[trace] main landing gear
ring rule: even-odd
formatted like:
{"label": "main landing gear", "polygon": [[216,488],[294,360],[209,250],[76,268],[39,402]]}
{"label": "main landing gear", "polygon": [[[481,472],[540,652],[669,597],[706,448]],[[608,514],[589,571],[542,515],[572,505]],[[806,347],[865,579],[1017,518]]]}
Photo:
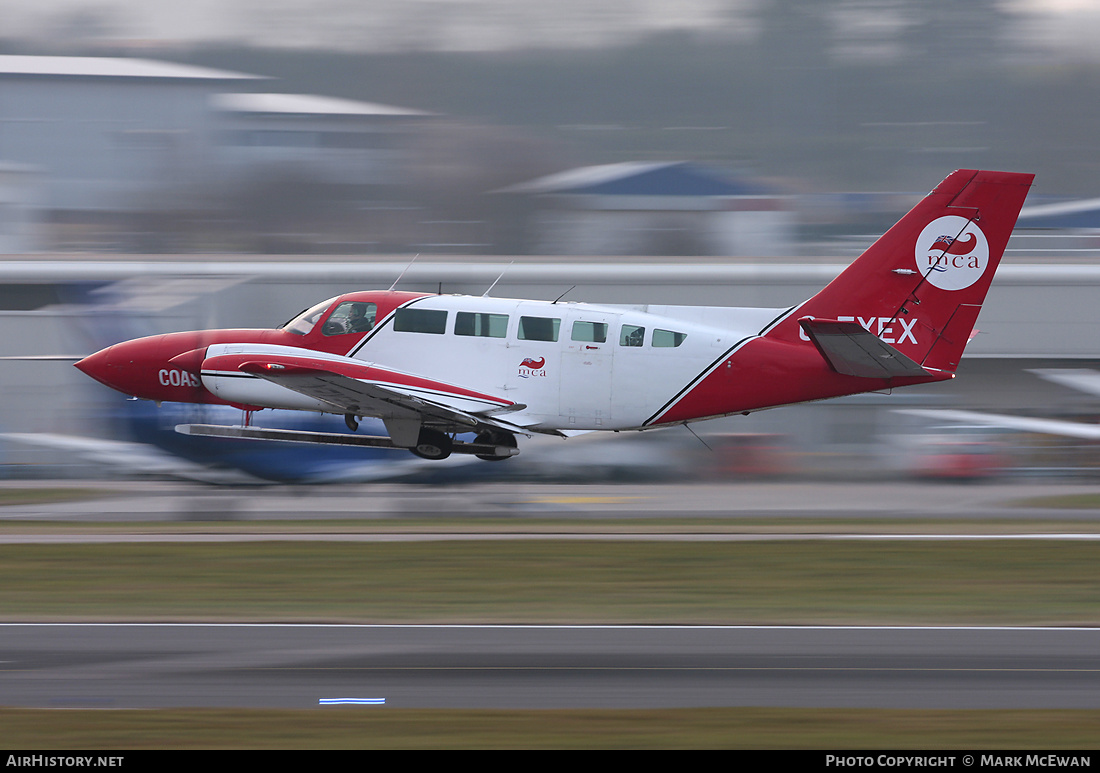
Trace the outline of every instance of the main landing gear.
{"label": "main landing gear", "polygon": [[454,453],[464,453],[473,454],[479,459],[486,461],[500,461],[518,454],[517,441],[512,433],[501,431],[484,431],[478,434],[472,443],[457,442],[443,432],[424,427],[420,432],[417,444],[408,450],[422,458],[432,460],[442,460]]}
{"label": "main landing gear", "polygon": [[422,458],[432,460],[441,460],[451,456],[454,444],[450,437],[439,431],[425,428],[421,430],[416,446],[410,449],[412,453]]}
{"label": "main landing gear", "polygon": [[[488,445],[510,449],[517,449],[517,443],[515,435],[507,432],[495,431],[485,431],[478,434],[475,439],[475,444],[484,445]],[[511,455],[481,454],[475,454],[477,458],[486,461],[501,461],[512,457]]]}
{"label": "main landing gear", "polygon": [[[394,422],[386,426],[390,431],[390,439],[357,437],[354,441],[347,435],[332,436],[339,439],[330,442],[341,442],[349,444],[376,445],[407,449],[416,456],[430,460],[444,460],[454,453],[471,454],[484,461],[500,461],[518,454],[516,436],[510,432],[496,429],[485,429],[478,433],[473,442],[460,442],[441,430],[428,427],[420,427],[415,445],[408,446],[409,434],[401,435],[405,430],[416,431],[416,427],[405,427],[402,423]],[[350,432],[356,432],[360,424],[357,416],[352,413],[344,413],[344,421]],[[311,442],[325,442],[318,438]]]}

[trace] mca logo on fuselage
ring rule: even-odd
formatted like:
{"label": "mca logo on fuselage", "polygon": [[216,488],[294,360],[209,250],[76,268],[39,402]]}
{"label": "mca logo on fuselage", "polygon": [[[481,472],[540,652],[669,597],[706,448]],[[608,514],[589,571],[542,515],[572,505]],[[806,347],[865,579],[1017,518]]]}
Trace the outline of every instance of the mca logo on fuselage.
{"label": "mca logo on fuselage", "polygon": [[522,378],[539,377],[546,377],[547,374],[544,368],[545,362],[545,358],[540,356],[537,360],[529,357],[523,360],[519,366],[518,372],[518,376]]}
{"label": "mca logo on fuselage", "polygon": [[918,270],[933,286],[945,290],[960,290],[971,286],[983,276],[989,264],[989,246],[986,237],[976,223],[960,216],[950,215],[935,219],[924,228],[917,239],[915,250],[915,258]]}

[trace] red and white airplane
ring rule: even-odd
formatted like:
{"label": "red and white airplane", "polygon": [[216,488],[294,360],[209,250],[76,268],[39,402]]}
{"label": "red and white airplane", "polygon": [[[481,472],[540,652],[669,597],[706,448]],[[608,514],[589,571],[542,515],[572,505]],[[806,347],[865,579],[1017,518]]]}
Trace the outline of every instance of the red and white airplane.
{"label": "red and white airplane", "polygon": [[[111,346],[76,363],[79,370],[121,392],[148,400],[229,404],[247,411],[274,408],[343,414],[353,432],[362,416],[381,417],[390,437],[291,432],[246,426],[182,425],[176,429],[185,433],[405,448],[422,457],[440,459],[456,451],[495,461],[516,454],[516,434],[570,435],[588,431],[644,430],[802,402],[952,379],[1034,175],[961,169],[949,176],[820,293],[793,308],[733,308],[673,306],[617,306],[388,291],[354,292],[323,301],[275,330],[234,329],[185,332],[143,338]],[[473,443],[455,439],[476,432]]]}

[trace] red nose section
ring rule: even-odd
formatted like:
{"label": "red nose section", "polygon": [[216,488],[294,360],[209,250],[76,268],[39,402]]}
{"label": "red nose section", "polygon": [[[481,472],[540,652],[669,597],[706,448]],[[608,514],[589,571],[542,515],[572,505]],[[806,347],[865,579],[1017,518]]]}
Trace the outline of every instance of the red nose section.
{"label": "red nose section", "polygon": [[115,347],[108,347],[85,358],[75,363],[75,367],[92,378],[112,388],[119,388],[111,380],[109,364],[111,350]]}
{"label": "red nose section", "polygon": [[288,335],[295,344],[301,337],[278,330],[235,330],[193,331],[150,336],[115,344],[75,363],[79,370],[103,384],[124,394],[153,401],[223,403],[203,387],[200,373],[207,346],[216,343],[271,343],[284,344]]}
{"label": "red nose section", "polygon": [[168,365],[168,359],[177,352],[169,346],[165,346],[162,335],[116,344],[91,355],[75,364],[78,369],[103,384],[125,394],[152,400],[185,400],[200,386],[198,376]]}

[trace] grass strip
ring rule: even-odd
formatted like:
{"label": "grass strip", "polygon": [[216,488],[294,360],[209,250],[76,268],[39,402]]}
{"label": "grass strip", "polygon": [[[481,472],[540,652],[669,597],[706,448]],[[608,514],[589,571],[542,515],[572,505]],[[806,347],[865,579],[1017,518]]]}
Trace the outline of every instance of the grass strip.
{"label": "grass strip", "polygon": [[556,749],[620,748],[646,749],[737,748],[764,749],[1000,749],[1093,749],[1100,734],[1100,710],[934,710],[731,708],[660,710],[558,710],[554,711],[418,710],[383,707],[342,707],[307,710],[204,709],[116,711],[0,709],[0,743],[9,748],[62,750],[227,749],[437,749],[535,748]]}
{"label": "grass strip", "polygon": [[118,492],[107,489],[85,488],[8,488],[0,487],[0,506],[48,504],[91,500],[105,498],[115,498],[119,496]]}
{"label": "grass strip", "polygon": [[544,623],[551,622],[738,624],[941,624],[1100,625],[1100,584],[1096,580],[1100,543],[1075,541],[909,541],[669,542],[562,541],[548,540],[397,543],[303,542],[44,544],[0,546],[0,617],[13,621],[64,619]]}

